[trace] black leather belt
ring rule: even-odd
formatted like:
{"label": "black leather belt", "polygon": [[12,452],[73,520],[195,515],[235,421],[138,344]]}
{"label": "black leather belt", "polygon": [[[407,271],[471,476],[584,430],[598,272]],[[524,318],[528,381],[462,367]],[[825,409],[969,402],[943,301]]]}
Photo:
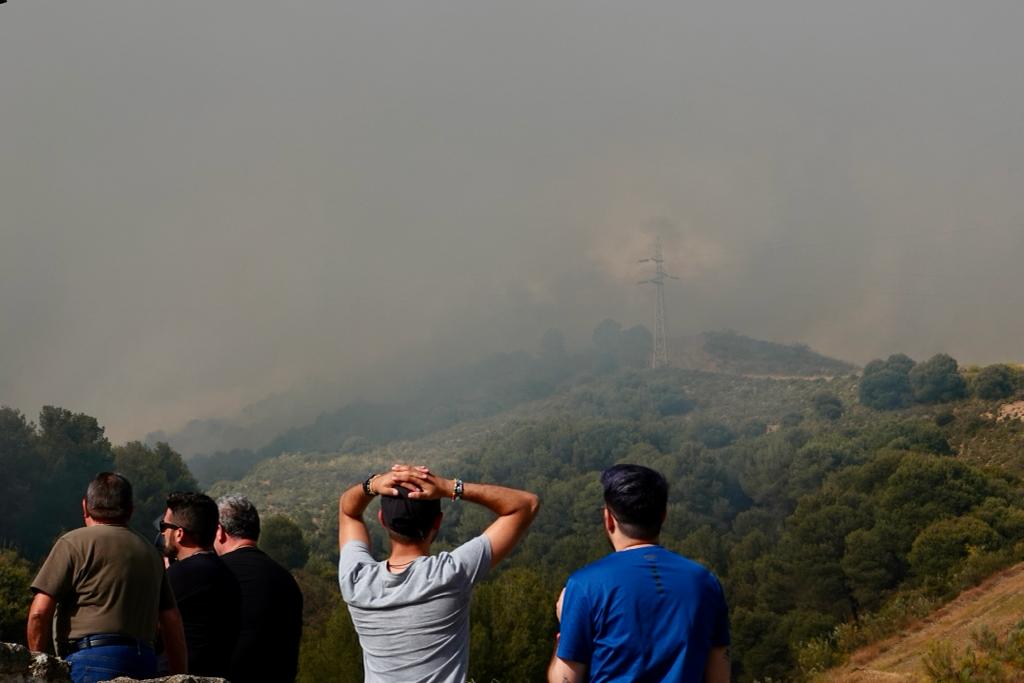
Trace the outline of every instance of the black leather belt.
{"label": "black leather belt", "polygon": [[129,646],[136,647],[140,649],[152,649],[151,645],[145,641],[117,634],[96,634],[83,637],[69,642],[68,647],[68,654],[76,652],[80,650],[99,647],[116,646]]}

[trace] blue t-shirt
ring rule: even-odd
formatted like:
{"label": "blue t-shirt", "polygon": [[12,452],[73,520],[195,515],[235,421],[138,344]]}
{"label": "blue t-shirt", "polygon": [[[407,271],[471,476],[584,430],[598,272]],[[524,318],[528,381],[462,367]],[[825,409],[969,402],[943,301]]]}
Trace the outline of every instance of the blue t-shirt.
{"label": "blue t-shirt", "polygon": [[615,682],[702,682],[710,648],[729,645],[728,614],[723,592],[717,578],[702,565],[658,546],[646,546],[613,553],[575,572],[567,582],[563,599],[558,657],[588,665],[590,683]]}

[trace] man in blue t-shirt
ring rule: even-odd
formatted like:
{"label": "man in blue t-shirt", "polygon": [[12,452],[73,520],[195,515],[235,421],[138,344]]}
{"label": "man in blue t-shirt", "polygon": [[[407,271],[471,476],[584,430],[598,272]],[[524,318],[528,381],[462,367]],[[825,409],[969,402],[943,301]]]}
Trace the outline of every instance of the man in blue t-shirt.
{"label": "man in blue t-shirt", "polygon": [[668,484],[661,474],[644,466],[621,464],[602,472],[604,495],[604,527],[615,552],[575,572],[569,579],[556,606],[561,628],[548,673],[548,683],[621,683],[690,682],[728,683],[730,677],[728,612],[722,589],[716,577],[703,566],[657,545],[661,527],[666,515]]}

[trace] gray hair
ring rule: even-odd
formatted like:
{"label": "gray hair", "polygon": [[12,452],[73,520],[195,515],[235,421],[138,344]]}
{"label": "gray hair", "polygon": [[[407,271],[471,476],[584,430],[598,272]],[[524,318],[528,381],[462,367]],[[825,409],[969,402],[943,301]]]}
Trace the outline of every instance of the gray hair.
{"label": "gray hair", "polygon": [[260,521],[258,512],[250,500],[243,496],[231,494],[220,497],[217,501],[220,524],[224,531],[230,536],[254,541],[258,541],[260,533]]}

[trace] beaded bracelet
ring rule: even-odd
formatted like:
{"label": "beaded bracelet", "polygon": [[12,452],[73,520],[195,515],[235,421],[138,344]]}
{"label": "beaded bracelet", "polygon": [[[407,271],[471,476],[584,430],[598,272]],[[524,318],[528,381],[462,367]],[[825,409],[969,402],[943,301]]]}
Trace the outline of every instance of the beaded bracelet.
{"label": "beaded bracelet", "polygon": [[364,494],[370,497],[374,497],[378,494],[371,489],[371,482],[377,477],[381,475],[377,474],[372,474],[363,482],[362,486]]}

